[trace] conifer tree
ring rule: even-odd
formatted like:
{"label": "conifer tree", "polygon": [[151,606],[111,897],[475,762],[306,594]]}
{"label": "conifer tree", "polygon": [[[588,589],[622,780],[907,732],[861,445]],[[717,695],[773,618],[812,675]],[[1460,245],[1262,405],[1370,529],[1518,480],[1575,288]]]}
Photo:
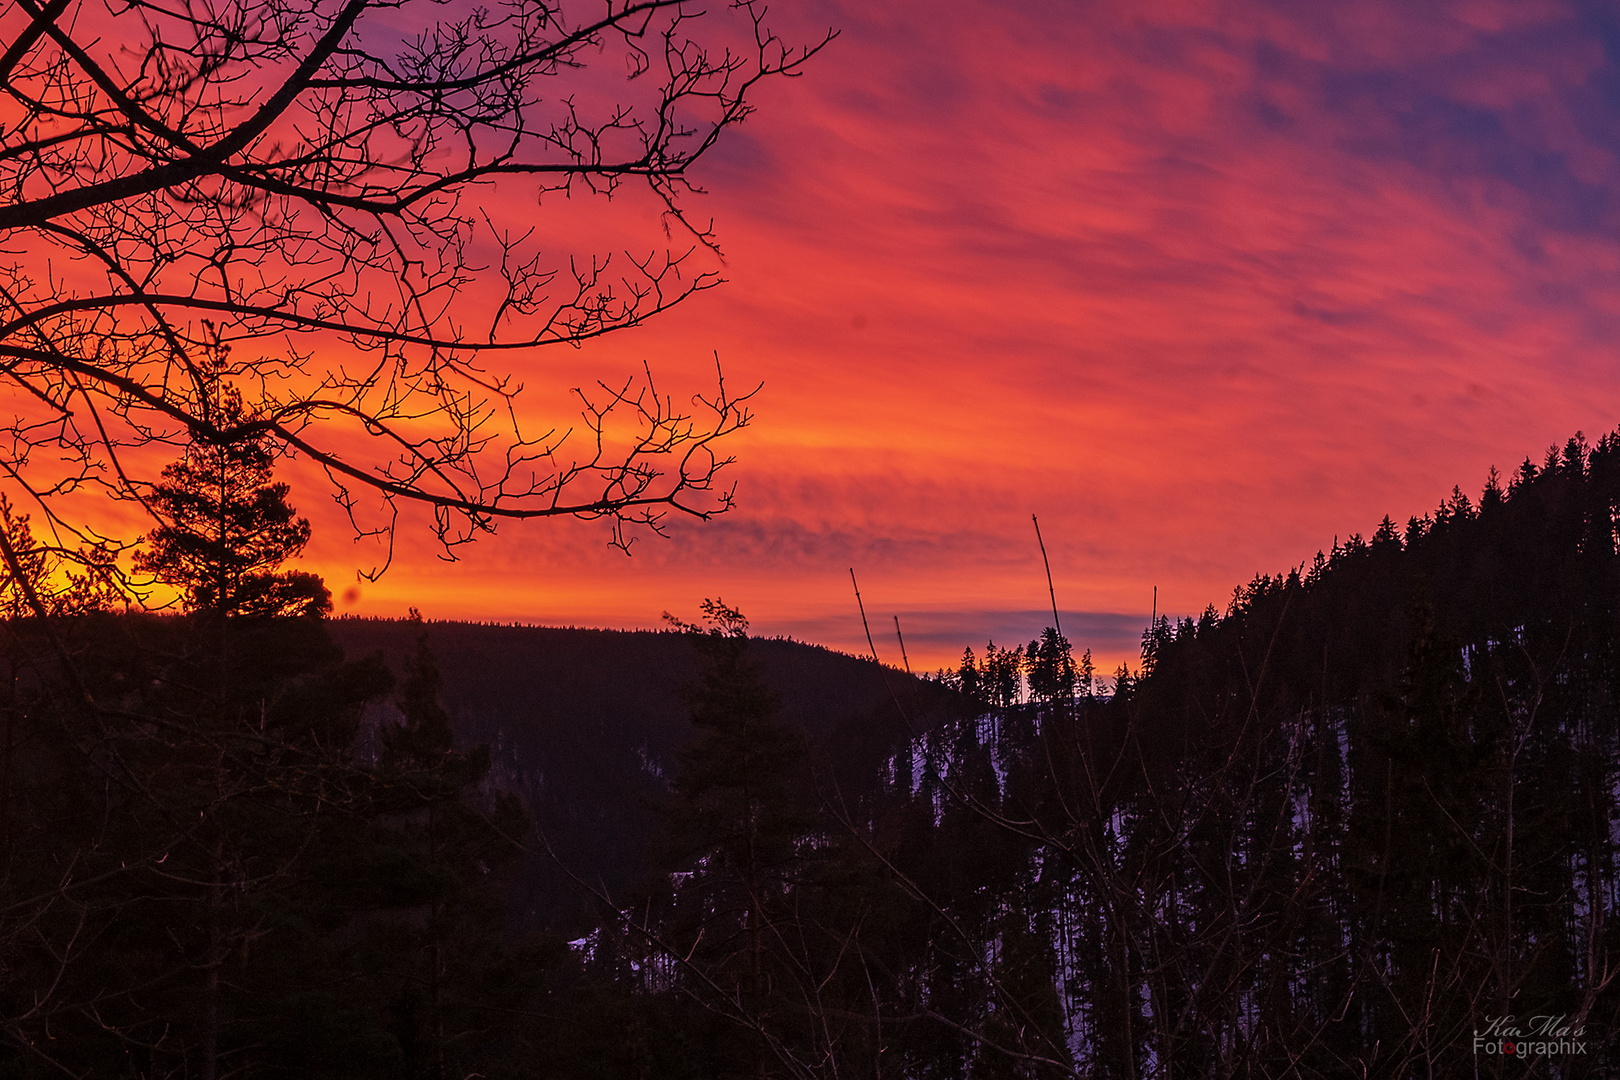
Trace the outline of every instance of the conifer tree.
{"label": "conifer tree", "polygon": [[449,714],[440,699],[442,678],[418,612],[411,610],[418,634],[416,651],[407,657],[396,700],[403,721],[381,731],[382,753],[374,777],[376,825],[359,849],[373,872],[365,887],[368,910],[356,917],[367,945],[367,978],[377,985],[400,1057],[398,1075],[409,1080],[440,1080],[452,1076],[475,1075],[505,1048],[487,1033],[487,1010],[518,1005],[528,984],[514,977],[501,890],[508,883],[500,872],[512,864],[529,825],[516,797],[497,792],[486,809],[473,803],[490,764],[488,746],[456,751]]}
{"label": "conifer tree", "polygon": [[182,458],[163,469],[163,482],[154,486],[148,501],[163,523],[148,535],[150,549],[137,555],[135,567],[181,589],[187,609],[231,616],[323,616],[331,611],[331,595],[316,575],[278,569],[302,551],[310,536],[310,524],[287,503],[288,485],[272,480],[275,455],[270,442],[245,413],[241,395],[234,387],[220,385],[215,390],[221,424],[229,438],[222,441],[196,440],[188,445]]}
{"label": "conifer tree", "polygon": [[1077,673],[1069,641],[1054,628],[1048,627],[1043,630],[1040,638],[1029,643],[1024,652],[1030,696],[1032,700],[1058,705],[1071,703],[1076,690]]}
{"label": "conifer tree", "polygon": [[704,602],[707,629],[685,624],[699,653],[700,677],[686,695],[696,738],[681,754],[666,820],[667,882],[657,936],[673,961],[672,974],[687,994],[704,1005],[693,1031],[702,1031],[702,1072],[714,1076],[837,1076],[854,1062],[876,1060],[871,1027],[863,1018],[876,1007],[868,975],[862,971],[861,922],[869,914],[859,862],[848,841],[825,828],[813,794],[808,740],[780,717],[780,703],[748,649],[747,619],[719,600]]}
{"label": "conifer tree", "polygon": [[[758,665],[748,655],[745,617],[720,601],[703,602],[709,628],[693,635],[702,663],[700,680],[688,693],[692,721],[700,737],[682,753],[671,822],[671,843],[682,864],[694,872],[676,923],[709,981],[725,990],[748,1019],[768,1021],[772,1012],[771,984],[781,979],[771,922],[780,915],[779,902],[798,871],[798,842],[814,823],[804,806],[800,772],[807,752],[802,737],[779,719],[779,701],[765,685]],[[755,1039],[735,1050],[728,1071],[761,1072],[770,1050]]]}

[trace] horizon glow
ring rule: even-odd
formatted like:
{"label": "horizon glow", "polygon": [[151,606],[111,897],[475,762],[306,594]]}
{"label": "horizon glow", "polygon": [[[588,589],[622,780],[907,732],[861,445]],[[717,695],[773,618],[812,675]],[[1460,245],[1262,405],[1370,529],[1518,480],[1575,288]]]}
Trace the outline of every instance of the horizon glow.
{"label": "horizon glow", "polygon": [[[848,574],[855,568],[881,660],[900,664],[891,618],[899,616],[913,670],[953,664],[964,648],[1026,643],[1052,620],[1031,514],[1041,517],[1065,634],[1105,672],[1135,657],[1157,586],[1159,612],[1192,616],[1258,574],[1287,570],[1350,534],[1432,510],[1456,485],[1475,498],[1493,464],[1505,473],[1580,429],[1594,441],[1620,421],[1620,15],[1599,3],[1465,0],[1428,5],[1362,0],[1308,7],[1278,2],[998,5],[972,0],[868,6],[809,0],[772,8],[773,25],[791,40],[841,32],[803,77],[764,86],[757,114],[723,140],[696,178],[708,192],[689,208],[715,221],[728,282],[631,331],[513,364],[536,416],[568,421],[568,389],[649,365],[674,396],[710,390],[715,352],[732,387],[762,386],[755,425],[731,440],[739,509],[710,523],[671,520],[669,538],[643,537],[629,558],[607,547],[602,525],[555,519],[508,526],[443,563],[422,518],[403,520],[391,571],[375,584],[354,577],[382,560],[374,545],[356,545],[317,473],[296,462],[286,474],[317,532],[303,564],[326,575],[342,612],[655,629],[664,610],[691,619],[703,597],[722,597],[750,617],[755,631],[868,653]],[[635,243],[595,204],[534,209],[503,188],[490,205],[555,225],[560,243]]]}

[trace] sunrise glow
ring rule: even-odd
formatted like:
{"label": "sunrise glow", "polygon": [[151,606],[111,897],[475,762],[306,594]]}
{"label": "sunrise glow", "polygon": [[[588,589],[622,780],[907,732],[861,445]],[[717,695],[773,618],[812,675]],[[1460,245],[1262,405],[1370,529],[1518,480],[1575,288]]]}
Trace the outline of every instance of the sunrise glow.
{"label": "sunrise glow", "polygon": [[[572,423],[571,389],[650,367],[676,400],[711,390],[716,353],[732,389],[761,385],[753,426],[729,440],[738,509],[714,521],[670,520],[668,539],[643,535],[627,559],[596,524],[564,520],[509,524],[444,561],[421,517],[404,521],[389,572],[374,583],[355,578],[386,558],[375,543],[354,543],[318,469],[294,463],[295,501],[317,526],[306,561],[330,579],[340,612],[642,628],[718,595],[747,612],[756,630],[866,652],[848,571],[857,571],[883,660],[899,664],[892,617],[899,616],[913,667],[946,664],[968,646],[1027,641],[1052,619],[1031,514],[1042,519],[1064,631],[1111,666],[1131,657],[1151,606],[1181,615],[1224,604],[1235,584],[1303,562],[1336,539],[1429,510],[1458,483],[1475,495],[1490,465],[1505,469],[1579,429],[1596,438],[1620,415],[1617,369],[1616,64],[1613,13],[1558,3],[1004,5],[964,3],[781,4],[771,22],[789,40],[839,36],[798,78],[761,85],[757,112],[701,163],[696,216],[714,219],[727,283],[637,327],[573,348],[509,357],[534,423]],[[552,229],[558,249],[608,251],[660,241],[655,207],[587,198],[542,203],[505,184],[487,189],[488,210]]]}

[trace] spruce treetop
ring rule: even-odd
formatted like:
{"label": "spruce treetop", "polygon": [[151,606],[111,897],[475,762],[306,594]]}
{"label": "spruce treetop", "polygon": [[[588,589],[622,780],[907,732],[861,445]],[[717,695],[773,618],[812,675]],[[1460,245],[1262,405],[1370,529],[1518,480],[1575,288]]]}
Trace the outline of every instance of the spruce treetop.
{"label": "spruce treetop", "polygon": [[273,480],[275,456],[272,444],[247,423],[242,398],[232,386],[218,390],[218,407],[229,441],[194,440],[180,459],[165,467],[147,502],[163,522],[147,536],[149,549],[136,555],[135,567],[181,590],[186,609],[249,617],[288,616],[319,617],[331,612],[331,595],[317,575],[277,569],[302,551],[310,536],[310,525],[288,502],[289,485]]}

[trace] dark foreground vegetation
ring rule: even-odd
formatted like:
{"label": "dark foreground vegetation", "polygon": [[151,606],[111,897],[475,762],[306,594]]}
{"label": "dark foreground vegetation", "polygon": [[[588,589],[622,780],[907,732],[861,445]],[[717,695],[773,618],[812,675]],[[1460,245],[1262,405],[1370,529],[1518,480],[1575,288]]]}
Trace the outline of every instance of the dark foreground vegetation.
{"label": "dark foreground vegetation", "polygon": [[[1591,447],[1579,439],[1402,527],[1388,521],[1302,567],[1239,588],[1225,611],[1148,627],[1140,667],[1100,684],[1054,628],[1023,649],[990,651],[925,684],[851,660],[747,638],[743,616],[718,602],[681,635],[610,635],[322,621],[319,584],[250,567],[184,618],[109,614],[88,584],[42,592],[46,578],[17,561],[8,587],[39,584],[4,624],[0,1022],[4,1076],[209,1077],[1599,1077],[1620,1066],[1620,932],[1617,905],[1620,447],[1612,436]],[[6,548],[49,558],[14,521]],[[541,644],[568,658],[549,669],[520,655]]]}

